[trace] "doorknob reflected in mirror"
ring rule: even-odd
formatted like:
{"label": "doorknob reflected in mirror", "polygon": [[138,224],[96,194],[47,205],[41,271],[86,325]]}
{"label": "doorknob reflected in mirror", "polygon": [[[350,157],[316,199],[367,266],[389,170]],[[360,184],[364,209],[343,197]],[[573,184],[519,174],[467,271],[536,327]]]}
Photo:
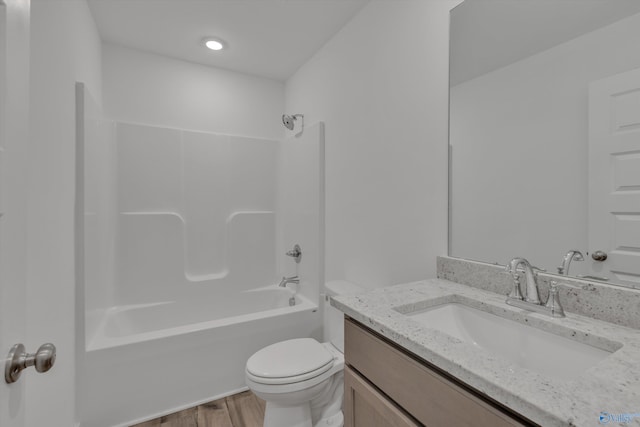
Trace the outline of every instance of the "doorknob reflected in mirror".
{"label": "doorknob reflected in mirror", "polygon": [[287,257],[288,256],[293,257],[296,263],[300,263],[302,254],[301,249],[301,247],[297,244],[296,243],[293,249],[286,252]]}
{"label": "doorknob reflected in mirror", "polygon": [[34,366],[37,372],[43,373],[48,371],[54,365],[56,358],[56,348],[52,343],[47,343],[40,346],[36,353],[29,354],[25,352],[25,348],[23,344],[17,344],[13,346],[8,355],[5,366],[5,381],[9,384],[16,382],[19,378],[23,370],[30,366]]}
{"label": "doorknob reflected in mirror", "polygon": [[596,261],[600,261],[601,262],[606,260],[607,258],[607,253],[606,253],[603,251],[599,250],[592,253],[592,259]]}

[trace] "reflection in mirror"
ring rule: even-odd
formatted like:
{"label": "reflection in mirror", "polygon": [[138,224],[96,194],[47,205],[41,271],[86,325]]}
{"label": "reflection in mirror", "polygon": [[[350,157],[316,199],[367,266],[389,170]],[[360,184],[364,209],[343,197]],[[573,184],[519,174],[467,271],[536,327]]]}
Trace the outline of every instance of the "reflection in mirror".
{"label": "reflection in mirror", "polygon": [[640,48],[640,1],[634,0],[466,0],[451,12],[451,85],[450,92],[451,198],[449,255],[505,265],[514,256],[525,257],[533,264],[548,271],[640,288]]}

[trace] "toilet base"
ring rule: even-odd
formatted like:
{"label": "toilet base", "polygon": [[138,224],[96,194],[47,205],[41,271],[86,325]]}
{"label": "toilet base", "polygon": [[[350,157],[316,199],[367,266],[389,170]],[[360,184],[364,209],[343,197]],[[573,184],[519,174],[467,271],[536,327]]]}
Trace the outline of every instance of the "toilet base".
{"label": "toilet base", "polygon": [[267,401],[266,405],[264,422],[263,427],[280,427],[284,426],[291,427],[312,427],[310,406],[307,404],[289,406]]}
{"label": "toilet base", "polygon": [[344,427],[344,416],[342,410],[340,412],[329,417],[319,420],[313,427]]}
{"label": "toilet base", "polygon": [[312,424],[310,406],[306,405],[286,406],[271,402],[267,402],[263,427],[280,427],[284,426],[291,427],[344,427],[344,416],[342,410],[329,417],[319,420],[316,424]]}

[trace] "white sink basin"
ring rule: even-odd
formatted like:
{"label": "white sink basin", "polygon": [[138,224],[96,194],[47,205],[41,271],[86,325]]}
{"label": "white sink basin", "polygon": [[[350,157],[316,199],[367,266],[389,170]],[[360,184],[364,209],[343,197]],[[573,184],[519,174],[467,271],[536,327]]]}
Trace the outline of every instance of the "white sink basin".
{"label": "white sink basin", "polygon": [[435,329],[488,352],[501,357],[519,366],[547,376],[567,380],[575,379],[589,368],[595,365],[613,352],[595,347],[562,337],[504,318],[457,303],[447,303],[419,311],[404,314],[429,328]]}

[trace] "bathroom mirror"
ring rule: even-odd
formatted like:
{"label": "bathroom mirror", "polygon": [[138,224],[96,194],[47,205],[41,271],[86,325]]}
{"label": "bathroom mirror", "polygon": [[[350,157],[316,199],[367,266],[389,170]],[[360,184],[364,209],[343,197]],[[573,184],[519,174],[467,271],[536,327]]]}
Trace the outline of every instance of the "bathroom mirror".
{"label": "bathroom mirror", "polygon": [[584,262],[573,261],[563,273],[589,279],[640,289],[640,70],[640,2],[636,0],[466,0],[451,11],[450,130],[450,209],[449,256],[505,265],[514,256],[526,257],[533,265],[555,274],[569,250],[577,250],[583,254]]}

